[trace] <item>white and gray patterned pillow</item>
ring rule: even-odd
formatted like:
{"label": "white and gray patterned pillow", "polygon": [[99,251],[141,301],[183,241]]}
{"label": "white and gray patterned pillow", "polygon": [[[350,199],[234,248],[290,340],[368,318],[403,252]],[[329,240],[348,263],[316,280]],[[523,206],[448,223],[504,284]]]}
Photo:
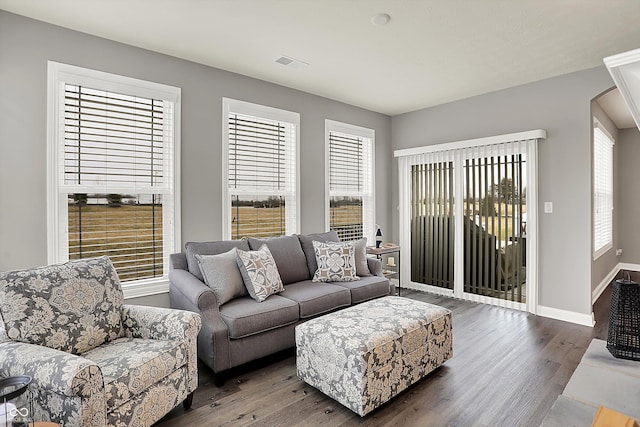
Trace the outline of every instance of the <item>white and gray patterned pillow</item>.
{"label": "white and gray patterned pillow", "polygon": [[357,275],[355,263],[355,252],[353,242],[323,242],[313,241],[313,245],[316,257],[318,267],[313,277],[312,281],[317,282],[337,282],[356,281],[361,279]]}
{"label": "white and gray patterned pillow", "polygon": [[266,244],[264,244],[256,251],[249,251],[237,250],[237,262],[247,290],[252,298],[259,302],[266,300],[271,295],[283,291],[284,287],[274,259]]}

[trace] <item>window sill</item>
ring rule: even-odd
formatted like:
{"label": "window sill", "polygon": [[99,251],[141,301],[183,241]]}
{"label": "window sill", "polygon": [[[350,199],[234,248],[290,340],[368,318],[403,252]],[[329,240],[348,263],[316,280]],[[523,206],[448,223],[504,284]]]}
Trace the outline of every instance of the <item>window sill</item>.
{"label": "window sill", "polygon": [[151,279],[122,284],[122,288],[124,296],[124,299],[136,298],[165,293],[169,292],[169,282],[168,278],[159,278],[157,279]]}
{"label": "window sill", "polygon": [[593,261],[595,261],[614,247],[612,244],[609,244],[601,248],[597,251],[593,253]]}

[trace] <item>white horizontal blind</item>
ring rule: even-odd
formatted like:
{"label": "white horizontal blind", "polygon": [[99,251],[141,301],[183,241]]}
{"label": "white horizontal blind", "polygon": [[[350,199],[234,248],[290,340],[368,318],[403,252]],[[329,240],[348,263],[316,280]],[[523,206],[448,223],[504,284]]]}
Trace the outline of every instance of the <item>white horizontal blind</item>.
{"label": "white horizontal blind", "polygon": [[613,148],[614,142],[597,124],[594,128],[594,178],[593,189],[594,193],[593,210],[593,225],[594,257],[598,257],[612,247],[613,233]]}
{"label": "white horizontal blind", "polygon": [[228,139],[227,143],[228,185],[230,203],[231,239],[237,239],[245,236],[262,237],[279,236],[296,232],[297,216],[296,187],[297,138],[296,123],[251,115],[230,111],[228,115]]}
{"label": "white horizontal blind", "polygon": [[373,186],[373,139],[359,134],[329,130],[328,140],[329,186],[329,226],[331,230],[335,230],[342,241],[348,241],[358,239],[365,236],[372,240],[374,225]]}
{"label": "white horizontal blind", "polygon": [[63,100],[64,124],[64,143],[60,148],[61,191],[67,194],[68,244],[68,259],[76,259],[108,255],[114,264],[122,281],[134,280],[164,276],[169,249],[174,245],[168,222],[173,218],[173,203],[171,166],[173,162],[173,102],[129,95],[65,83]]}

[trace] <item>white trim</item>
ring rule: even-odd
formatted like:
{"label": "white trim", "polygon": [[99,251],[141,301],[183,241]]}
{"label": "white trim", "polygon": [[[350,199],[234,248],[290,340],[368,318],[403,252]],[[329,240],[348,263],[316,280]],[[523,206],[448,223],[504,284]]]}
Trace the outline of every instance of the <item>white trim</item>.
{"label": "white trim", "polygon": [[[366,237],[368,242],[375,241],[376,222],[375,186],[376,188],[375,175],[375,130],[351,124],[336,121],[329,119],[325,119],[325,202],[325,208],[324,212],[325,222],[325,230],[330,230],[330,199],[331,195],[330,180],[330,132],[337,132],[369,139],[371,142],[371,166],[366,168],[369,172],[371,195],[366,197],[370,199],[371,218],[363,218],[363,236]],[[367,213],[363,205],[363,216]],[[354,194],[349,192],[348,197]]]}
{"label": "white trim", "polygon": [[[231,239],[231,193],[229,187],[229,159],[228,155],[229,139],[229,114],[232,112],[264,119],[293,124],[295,128],[295,170],[294,174],[295,184],[294,188],[295,204],[295,221],[293,233],[300,233],[301,216],[300,211],[300,118],[299,113],[268,106],[222,97],[222,166],[221,170],[222,200],[221,206],[222,212],[222,231],[223,239]],[[247,193],[260,195],[260,191],[253,189]],[[233,194],[242,194],[244,189],[234,190]],[[272,195],[278,193],[270,189],[268,194]]]}
{"label": "white trim", "polygon": [[617,275],[621,268],[619,263],[609,272],[592,292],[592,306],[597,301],[607,287],[614,279]]}
{"label": "white trim", "polygon": [[448,289],[434,286],[410,281],[401,288],[406,289],[410,289],[429,293],[453,298],[460,298],[455,295],[453,290]]}
{"label": "white trim", "polygon": [[407,149],[395,150],[393,156],[400,157],[442,151],[476,147],[496,144],[534,139],[546,139],[546,130],[541,129],[533,130],[493,136],[472,139],[431,145]]}
{"label": "white trim", "polygon": [[137,283],[125,283],[121,285],[125,299],[142,297],[167,293],[169,292],[169,280],[165,278],[158,280],[140,281]]}
{"label": "white trim", "polygon": [[[60,178],[59,139],[63,130],[60,126],[60,118],[63,114],[60,110],[60,91],[64,84],[82,85],[98,89],[163,100],[173,103],[173,164],[170,171],[173,184],[172,192],[173,202],[173,220],[168,219],[169,230],[165,229],[163,239],[167,238],[167,233],[173,233],[173,244],[164,251],[164,275],[160,278],[137,280],[125,282],[122,286],[125,293],[137,296],[151,295],[168,291],[169,254],[181,251],[181,207],[180,184],[181,110],[181,89],[176,87],[51,61],[47,65],[47,263],[52,264],[68,261],[66,214],[67,210],[61,207],[66,203],[65,186]],[[157,192],[152,187],[149,192]]]}
{"label": "white trim", "polygon": [[595,323],[593,312],[589,315],[587,314],[564,310],[546,306],[538,305],[538,315],[540,316],[573,323],[586,326],[593,327]]}
{"label": "white trim", "polygon": [[608,285],[612,282],[621,271],[626,270],[635,271],[640,272],[640,264],[624,263],[618,263],[603,279],[596,287],[592,292],[592,304],[595,304],[599,298],[606,289]]}
{"label": "white trim", "polygon": [[640,61],[640,49],[636,49],[630,51],[607,57],[603,60],[633,117],[637,127],[640,128],[640,113],[637,99],[637,88],[640,87],[640,77],[637,72],[638,64]]}

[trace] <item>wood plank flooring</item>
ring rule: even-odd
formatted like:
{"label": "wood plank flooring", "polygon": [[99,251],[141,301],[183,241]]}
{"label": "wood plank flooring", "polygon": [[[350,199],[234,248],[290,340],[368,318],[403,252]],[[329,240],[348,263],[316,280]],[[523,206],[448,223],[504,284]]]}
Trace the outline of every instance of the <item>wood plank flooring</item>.
{"label": "wood plank flooring", "polygon": [[195,395],[192,409],[186,412],[179,406],[156,425],[164,427],[183,426],[418,426],[538,426],[570,378],[592,338],[606,339],[611,289],[607,289],[595,305],[596,328],[591,328],[531,315],[522,312],[408,290],[403,292],[403,296],[447,307],[453,311],[453,331],[454,357],[443,366],[377,410],[362,418],[296,378],[294,350],[288,351],[232,371],[224,386],[218,389],[213,383],[210,371],[205,365],[200,365],[200,385]]}

